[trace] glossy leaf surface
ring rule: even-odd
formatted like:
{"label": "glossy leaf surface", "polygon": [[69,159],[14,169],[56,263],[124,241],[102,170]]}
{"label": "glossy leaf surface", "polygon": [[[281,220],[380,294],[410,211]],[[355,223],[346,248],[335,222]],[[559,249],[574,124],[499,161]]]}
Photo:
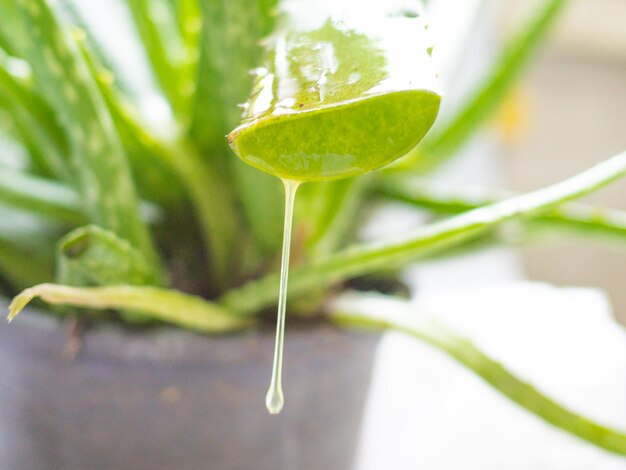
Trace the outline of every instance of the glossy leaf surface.
{"label": "glossy leaf surface", "polygon": [[328,5],[323,2],[315,13],[302,2],[287,2],[283,28],[271,39],[265,67],[257,69],[257,82],[246,107],[243,123],[228,136],[232,148],[247,163],[266,172],[285,178],[303,181],[332,180],[365,173],[379,168],[404,155],[420,141],[432,125],[438,112],[440,100],[434,72],[431,67],[425,25],[420,18],[380,6],[362,9],[347,8],[350,2]]}

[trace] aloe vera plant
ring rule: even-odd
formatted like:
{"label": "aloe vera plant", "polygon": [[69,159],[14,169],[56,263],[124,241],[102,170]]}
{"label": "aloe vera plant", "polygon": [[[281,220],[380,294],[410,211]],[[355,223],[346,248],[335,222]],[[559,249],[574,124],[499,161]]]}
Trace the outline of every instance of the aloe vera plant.
{"label": "aloe vera plant", "polygon": [[[0,0],[0,125],[0,131],[16,152],[15,159],[0,159],[0,275],[5,295],[14,296],[9,315],[11,320],[35,297],[51,305],[74,306],[59,313],[86,314],[98,310],[127,322],[161,322],[214,334],[253,327],[278,299],[277,259],[280,253],[282,210],[280,181],[236,159],[227,140],[245,162],[279,176],[314,181],[345,178],[373,170],[409,152],[433,124],[440,98],[430,81],[413,77],[429,66],[430,43],[392,40],[380,45],[377,28],[342,29],[326,21],[312,28],[293,17],[309,13],[312,2],[266,0],[217,2],[124,0],[157,90],[168,106],[167,121],[159,130],[143,116],[136,96],[124,86],[125,78],[76,11],[42,0]],[[562,0],[544,0],[531,21],[508,43],[493,71],[464,105],[393,168],[352,178],[304,185],[295,212],[295,263],[289,288],[290,300],[307,299],[308,312],[295,301],[289,315],[314,313],[340,325],[400,330],[450,354],[512,400],[557,427],[615,453],[626,455],[626,435],[573,413],[520,380],[444,326],[413,320],[399,300],[386,299],[373,314],[359,293],[328,302],[329,293],[348,280],[467,246],[514,218],[527,228],[546,223],[557,229],[572,228],[624,237],[626,215],[569,202],[626,175],[626,153],[619,154],[576,176],[535,192],[474,200],[429,192],[423,182],[426,171],[454,155],[489,116],[566,2]],[[382,197],[402,200],[452,216],[397,237],[362,244],[351,235],[370,201]],[[425,35],[422,5],[416,1],[394,11],[395,21]],[[383,15],[381,7],[371,7],[369,18]],[[389,66],[399,59],[409,72]],[[328,16],[325,3],[313,13]],[[238,106],[249,98],[242,118]],[[345,2],[345,8],[358,8],[358,2]],[[328,65],[339,56],[342,66]]]}

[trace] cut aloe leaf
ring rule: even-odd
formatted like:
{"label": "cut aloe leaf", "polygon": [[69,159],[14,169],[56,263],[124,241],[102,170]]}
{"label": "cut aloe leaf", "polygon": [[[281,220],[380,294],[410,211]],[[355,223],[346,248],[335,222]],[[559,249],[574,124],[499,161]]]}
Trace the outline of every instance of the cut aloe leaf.
{"label": "cut aloe leaf", "polygon": [[265,66],[256,70],[257,81],[247,104],[242,124],[229,135],[229,141],[234,151],[248,164],[279,177],[302,181],[317,181],[337,179],[360,174],[377,169],[404,155],[418,144],[432,125],[438,113],[440,98],[428,51],[430,44],[426,32],[426,26],[419,12],[378,4],[362,6],[346,0],[316,4],[302,0],[285,3],[284,25],[268,42],[269,46]]}

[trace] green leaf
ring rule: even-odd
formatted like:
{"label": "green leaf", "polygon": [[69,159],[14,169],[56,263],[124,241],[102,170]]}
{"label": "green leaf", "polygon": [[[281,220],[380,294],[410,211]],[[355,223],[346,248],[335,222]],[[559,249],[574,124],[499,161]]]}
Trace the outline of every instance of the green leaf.
{"label": "green leaf", "polygon": [[221,333],[241,329],[250,325],[250,321],[232,315],[221,307],[198,297],[171,290],[152,287],[130,286],[120,286],[85,288],[80,288],[54,284],[41,284],[25,290],[14,298],[9,308],[8,321],[13,320],[26,306],[31,300],[37,297],[51,305],[66,305],[91,309],[122,309],[140,313],[151,319],[155,319],[189,329],[210,333]]}
{"label": "green leaf", "polygon": [[[491,191],[482,195],[471,194],[466,191],[447,191],[431,187],[428,183],[419,178],[391,175],[387,175],[379,184],[377,188],[378,193],[385,197],[404,202],[442,214],[455,214],[485,206],[513,196],[511,192]],[[626,239],[626,213],[619,210],[579,203],[566,203],[547,213],[533,219],[533,225],[539,225],[557,229],[560,233],[564,231],[586,235],[600,235],[623,243]]]}
{"label": "green leaf", "polygon": [[[626,151],[601,163],[569,179],[548,187],[473,210],[420,228],[407,234],[402,234],[392,239],[354,246],[309,266],[294,270],[290,275],[289,292],[292,298],[314,287],[326,285],[359,275],[399,266],[421,257],[450,248],[487,232],[497,225],[513,219],[530,218],[572,199],[585,195],[626,175]],[[279,276],[275,273],[226,293],[220,300],[229,310],[244,314],[250,314],[273,304],[277,298]]]}
{"label": "green leaf", "polygon": [[436,127],[433,131],[402,165],[411,165],[416,171],[425,172],[444,162],[453,156],[465,144],[478,128],[484,124],[493,114],[501,100],[509,90],[534,53],[542,43],[548,32],[567,0],[543,0],[537,10],[520,31],[507,42],[493,69],[455,114],[447,121]]}
{"label": "green leaf", "polygon": [[53,260],[51,256],[41,256],[41,253],[33,253],[33,250],[25,249],[17,243],[3,239],[0,235],[0,276],[9,282],[13,288],[21,289],[30,285],[34,282],[43,282],[48,281],[53,278]]}
{"label": "green leaf", "polygon": [[[61,239],[57,248],[57,268],[56,281],[60,284],[81,287],[120,285],[146,285],[159,286],[162,282],[155,274],[152,267],[141,253],[124,240],[112,233],[96,226],[91,225],[74,230]],[[146,316],[132,311],[122,311],[122,315],[125,320],[133,322],[142,322],[147,320]]]}
{"label": "green leaf", "polygon": [[444,352],[476,374],[500,393],[519,405],[547,422],[596,446],[621,455],[626,455],[626,433],[612,429],[573,412],[543,394],[528,383],[518,378],[500,364],[487,356],[469,341],[448,328],[439,321],[414,311],[408,302],[376,295],[363,295],[353,294],[340,297],[329,305],[330,317],[333,321],[346,326],[396,330],[407,334]]}
{"label": "green leaf", "polygon": [[99,68],[83,41],[78,38],[84,55],[103,95],[127,152],[141,192],[148,198],[159,202],[167,206],[179,204],[182,190],[191,201],[200,223],[202,235],[209,259],[209,270],[212,276],[211,282],[217,289],[222,288],[232,283],[235,277],[232,267],[232,260],[238,224],[234,202],[231,200],[226,179],[209,164],[203,160],[195,147],[183,137],[175,137],[173,141],[161,139],[139,122],[114,88],[107,73]]}
{"label": "green leaf", "polygon": [[17,66],[23,68],[28,66],[22,61],[0,54],[0,95],[3,101],[3,105],[9,112],[12,120],[19,130],[23,140],[27,145],[38,168],[45,176],[52,176],[67,181],[71,181],[71,174],[67,157],[68,149],[65,137],[52,111],[48,105],[24,80],[17,77],[9,71]]}
{"label": "green leaf", "polygon": [[209,257],[211,276],[211,282],[219,289],[229,286],[236,278],[234,259],[240,238],[237,210],[230,191],[230,180],[211,165],[206,162],[191,143],[186,140],[179,140],[175,146],[169,146],[171,162],[186,187],[201,227],[203,239]]}
{"label": "green leaf", "polygon": [[406,154],[421,140],[432,125],[438,112],[440,102],[435,75],[427,49],[426,25],[420,17],[410,18],[397,11],[397,6],[389,7],[374,5],[366,7],[367,15],[360,11],[348,11],[342,16],[331,15],[337,5],[315,5],[315,12],[309,10],[312,6],[300,2],[299,7],[289,9],[283,27],[269,39],[270,45],[264,67],[257,69],[257,80],[247,104],[242,124],[228,136],[234,152],[250,165],[281,178],[303,181],[318,181],[343,178],[375,170]]}
{"label": "green leaf", "polygon": [[176,173],[174,160],[179,156],[173,156],[164,141],[158,138],[137,120],[137,113],[115,87],[115,78],[110,71],[106,70],[89,48],[85,38],[80,34],[74,34],[76,40],[103,97],[114,123],[129,160],[138,189],[141,195],[150,200],[166,205],[180,203],[183,191],[178,173]]}
{"label": "green leaf", "polygon": [[1,31],[0,32],[0,49],[1,49],[9,53],[13,53],[12,47],[11,46],[11,42],[8,37],[8,36],[5,32]]}
{"label": "green leaf", "polygon": [[198,0],[171,0],[178,25],[179,32],[186,47],[189,51],[197,51],[199,42],[199,34],[201,30],[201,17],[200,6]]}
{"label": "green leaf", "polygon": [[36,177],[4,167],[0,167],[0,202],[13,208],[32,212],[41,216],[74,224],[84,223],[86,219],[80,199],[77,193],[63,184],[50,180]]}
{"label": "green leaf", "polygon": [[266,0],[230,0],[226,1],[200,1],[202,17],[202,29],[200,41],[200,53],[191,128],[191,133],[194,139],[216,159],[215,153],[224,153],[226,143],[224,137],[227,132],[239,123],[241,112],[237,104],[244,102],[253,83],[249,71],[258,64],[262,51],[259,41],[269,32],[268,27],[271,23],[272,12]]}
{"label": "green leaf", "polygon": [[164,0],[126,0],[156,79],[175,113],[179,119],[184,119],[189,110],[189,101],[193,93],[193,72],[194,68],[193,51],[186,48],[178,28],[176,16],[169,3]]}
{"label": "green leaf", "polygon": [[[21,57],[18,45],[23,41],[23,36],[28,33],[16,26],[15,21],[4,21],[0,28],[0,48],[10,55],[17,57]],[[0,0],[0,9],[3,13],[3,18],[12,20],[18,17],[18,8],[16,0]]]}
{"label": "green leaf", "polygon": [[[245,101],[252,84],[250,70],[258,65],[262,54],[261,39],[271,31],[274,19],[274,10],[277,0],[231,0],[227,2],[200,2],[202,21],[196,83],[196,91],[191,117],[190,136],[200,149],[205,165],[211,167],[208,171],[234,182],[234,187],[220,188],[220,184],[212,182],[207,185],[212,191],[211,198],[218,201],[213,207],[225,206],[224,212],[236,211],[238,202],[250,229],[245,232],[246,241],[237,231],[221,231],[213,235],[216,245],[221,246],[220,251],[232,267],[236,258],[229,247],[234,239],[239,243],[246,243],[255,253],[273,256],[280,244],[281,228],[272,221],[282,221],[282,188],[279,182],[268,176],[262,174],[232,158],[225,136],[240,121],[241,111],[238,105]],[[243,221],[237,221],[233,226],[241,225]]]}
{"label": "green leaf", "polygon": [[14,19],[20,31],[29,31],[23,37],[24,58],[30,63],[40,92],[52,106],[68,135],[71,146],[71,157],[77,182],[91,221],[98,224],[128,240],[144,254],[158,271],[159,262],[146,226],[140,217],[138,203],[128,165],[109,113],[76,43],[61,26],[46,0],[20,0],[15,4],[20,14]]}
{"label": "green leaf", "polygon": [[18,289],[28,287],[34,282],[46,282],[52,280],[54,276],[54,245],[63,227],[49,219],[44,219],[24,211],[0,204],[0,275],[14,288]]}
{"label": "green leaf", "polygon": [[367,176],[362,176],[337,181],[325,182],[302,186],[299,190],[296,207],[296,216],[297,226],[304,234],[306,250],[310,257],[326,256],[345,244],[346,240],[358,229],[360,210],[367,200],[367,192],[373,179]]}
{"label": "green leaf", "polygon": [[247,188],[242,191],[237,191],[246,219],[251,226],[250,235],[262,253],[271,257],[277,254],[280,250],[282,239],[283,209],[284,190],[280,181],[273,177],[262,173],[240,162],[236,162],[236,167],[233,175],[237,188]]}
{"label": "green leaf", "polygon": [[126,241],[112,233],[96,226],[92,225],[75,229],[60,240],[57,251],[57,278],[60,283],[84,286],[98,286],[128,284],[133,285],[158,285],[160,281],[143,255]]}

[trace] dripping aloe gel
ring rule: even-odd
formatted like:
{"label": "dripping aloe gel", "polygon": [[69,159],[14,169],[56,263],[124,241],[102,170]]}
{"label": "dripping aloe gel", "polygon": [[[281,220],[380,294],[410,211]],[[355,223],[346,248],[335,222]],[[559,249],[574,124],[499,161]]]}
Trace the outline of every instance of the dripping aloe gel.
{"label": "dripping aloe gel", "polygon": [[364,9],[362,3],[349,0],[315,3],[301,0],[283,2],[282,27],[267,41],[268,47],[264,66],[256,70],[256,82],[245,109],[242,124],[228,135],[231,148],[245,163],[281,178],[285,188],[285,218],[276,340],[271,380],[266,402],[269,413],[277,414],[283,406],[281,379],[292,214],[296,191],[300,183],[326,181],[355,176],[381,168],[406,154],[418,144],[432,125],[439,110],[440,98],[431,64],[425,24],[419,12],[404,8],[386,6],[384,1]]}

